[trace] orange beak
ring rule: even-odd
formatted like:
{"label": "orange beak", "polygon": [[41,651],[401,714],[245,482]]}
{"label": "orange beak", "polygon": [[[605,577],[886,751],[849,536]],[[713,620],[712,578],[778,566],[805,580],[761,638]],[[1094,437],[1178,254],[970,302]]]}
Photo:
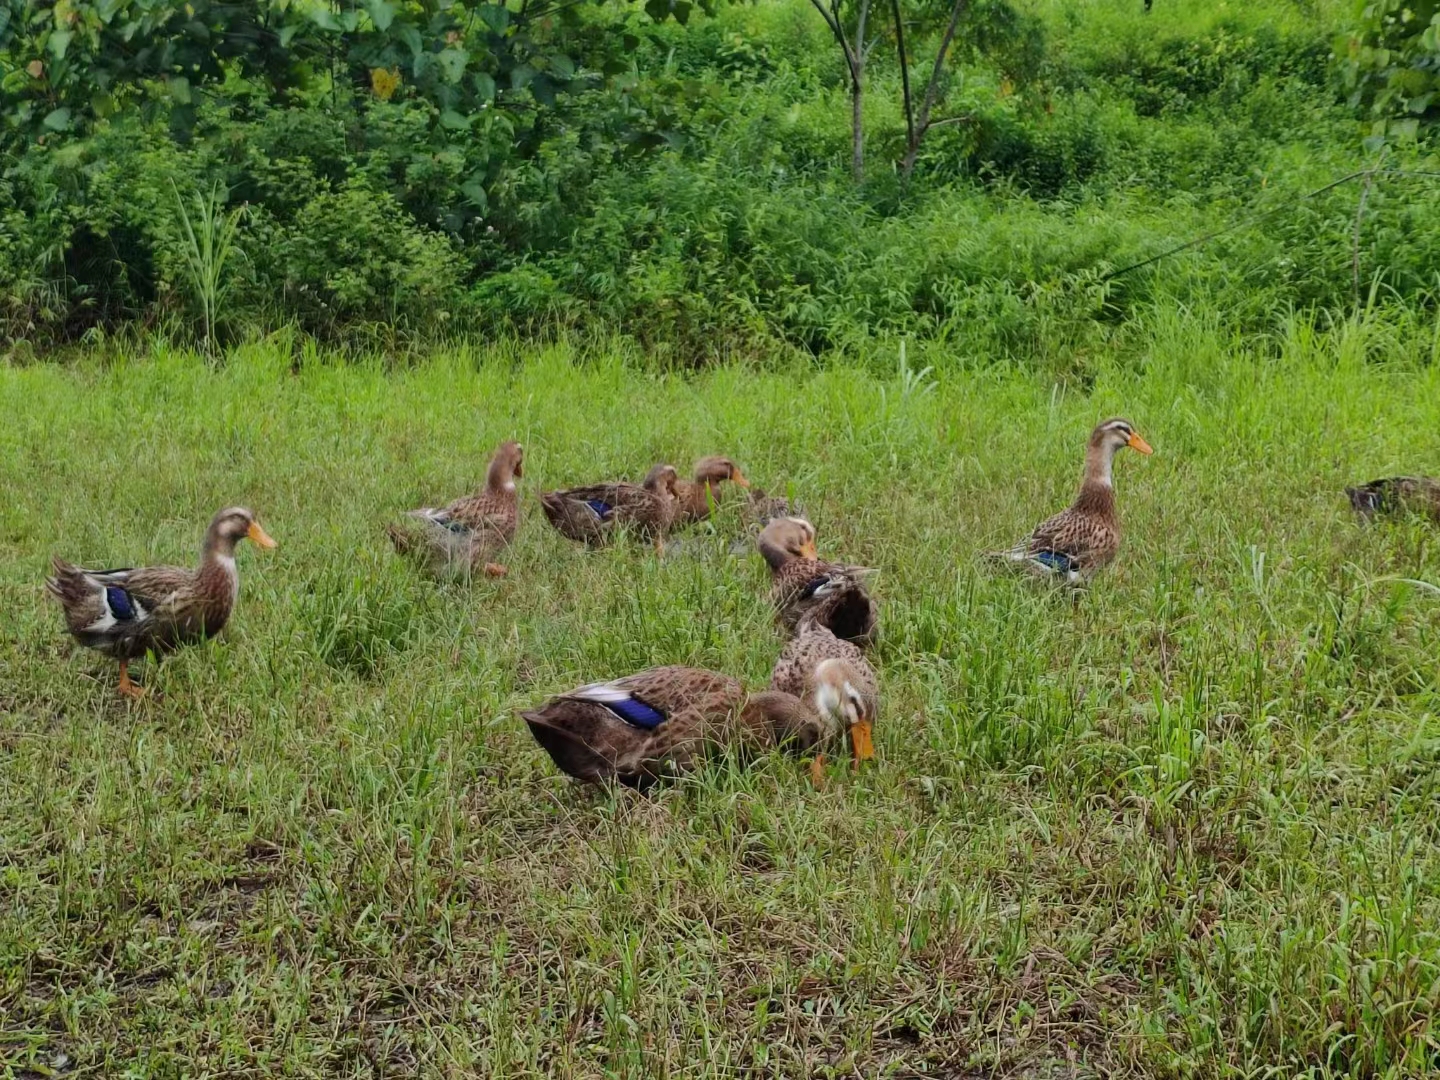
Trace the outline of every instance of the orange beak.
{"label": "orange beak", "polygon": [[1143,454],[1148,455],[1153,453],[1152,447],[1137,433],[1132,431],[1127,445]]}
{"label": "orange beak", "polygon": [[818,552],[815,540],[808,540],[800,547],[799,551],[800,557],[813,560],[818,558]]}
{"label": "orange beak", "polygon": [[853,767],[858,768],[862,762],[872,759],[875,755],[872,734],[872,726],[869,720],[861,720],[851,725],[849,733],[851,742]]}
{"label": "orange beak", "polygon": [[277,547],[277,543],[265,532],[258,522],[252,521],[247,531],[248,538],[262,548],[273,549]]}
{"label": "orange beak", "polygon": [[734,483],[743,488],[748,488],[751,486],[750,481],[746,478],[738,467],[733,467],[730,479]]}

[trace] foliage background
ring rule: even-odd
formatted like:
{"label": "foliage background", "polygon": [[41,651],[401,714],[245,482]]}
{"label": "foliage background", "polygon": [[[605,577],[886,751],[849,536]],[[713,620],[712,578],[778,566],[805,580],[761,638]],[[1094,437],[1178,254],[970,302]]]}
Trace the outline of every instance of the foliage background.
{"label": "foliage background", "polygon": [[[361,347],[489,334],[630,336],[657,362],[689,365],[718,356],[868,354],[872,343],[904,334],[931,357],[1083,367],[1096,350],[1125,349],[1133,316],[1161,300],[1212,309],[1239,328],[1266,327],[1292,308],[1340,311],[1374,299],[1431,305],[1437,270],[1436,179],[1388,175],[1371,186],[1358,218],[1359,182],[1302,201],[1301,195],[1376,161],[1377,129],[1387,167],[1423,171],[1430,160],[1428,91],[1398,69],[1429,71],[1434,29],[1399,28],[1388,6],[1266,0],[1251,4],[1159,4],[1147,15],[1137,0],[975,0],[940,78],[940,124],[927,137],[908,183],[897,170],[906,132],[891,31],[878,10],[865,107],[869,169],[861,185],[849,178],[849,105],[841,57],[815,10],[798,0],[698,9],[683,3],[497,4],[473,3],[241,4],[108,0],[40,5],[8,0],[0,27],[0,83],[6,91],[0,183],[0,316],[19,353],[141,329],[205,336],[178,209],[217,185],[238,217],[217,336],[231,342],[286,327]],[[906,4],[912,81],[924,82],[947,9]],[[1116,278],[1104,275],[1204,232],[1260,217],[1210,244]]]}

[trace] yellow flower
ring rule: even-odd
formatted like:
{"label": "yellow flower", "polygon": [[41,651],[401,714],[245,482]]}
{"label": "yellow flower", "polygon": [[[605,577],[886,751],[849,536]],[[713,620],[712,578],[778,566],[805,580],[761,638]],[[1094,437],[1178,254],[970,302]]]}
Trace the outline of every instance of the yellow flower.
{"label": "yellow flower", "polygon": [[370,73],[373,93],[382,101],[388,101],[400,85],[401,79],[398,69],[392,69],[374,68]]}

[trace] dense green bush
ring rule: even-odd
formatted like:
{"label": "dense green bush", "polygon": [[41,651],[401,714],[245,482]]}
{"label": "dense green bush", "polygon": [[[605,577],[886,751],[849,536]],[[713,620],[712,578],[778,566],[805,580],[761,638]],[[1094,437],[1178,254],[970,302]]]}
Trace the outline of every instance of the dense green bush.
{"label": "dense green bush", "polygon": [[[1440,265],[1431,183],[1392,176],[1377,182],[1356,225],[1358,183],[1308,201],[1300,198],[1361,161],[1356,106],[1343,102],[1327,51],[1336,23],[1288,0],[1267,0],[1250,10],[1182,11],[1101,0],[1079,7],[1041,0],[965,25],[943,82],[942,121],[926,138],[909,184],[891,166],[905,151],[898,71],[883,39],[871,56],[866,112],[871,168],[862,187],[849,180],[849,101],[838,53],[819,19],[799,0],[782,0],[661,23],[624,5],[602,7],[559,28],[532,27],[536,55],[565,56],[565,94],[535,93],[536,66],[462,110],[437,66],[457,44],[447,23],[404,64],[365,71],[395,35],[362,18],[341,78],[292,49],[309,74],[265,75],[266,57],[247,53],[195,74],[205,88],[177,107],[171,83],[141,78],[88,114],[77,97],[65,124],[13,119],[0,141],[10,152],[0,180],[0,314],[7,336],[41,345],[137,323],[197,328],[176,205],[217,184],[242,208],[220,330],[232,338],[289,324],[332,339],[373,323],[407,336],[577,330],[625,334],[683,363],[726,352],[867,350],[867,342],[903,334],[940,343],[956,355],[1066,364],[1122,332],[1127,319],[1162,296],[1219,306],[1234,321],[1261,327],[1292,306],[1345,307],[1369,292],[1371,278],[1428,303]],[[27,40],[53,51],[54,27],[0,40],[0,80],[34,98]],[[1109,272],[1256,213],[1258,221],[1200,248],[1110,280]],[[935,19],[917,16],[911,27],[911,72],[919,81],[933,57]],[[1424,145],[1392,155],[1389,164],[1425,162]],[[498,72],[494,41],[473,62]],[[995,43],[980,37],[1009,18]]]}

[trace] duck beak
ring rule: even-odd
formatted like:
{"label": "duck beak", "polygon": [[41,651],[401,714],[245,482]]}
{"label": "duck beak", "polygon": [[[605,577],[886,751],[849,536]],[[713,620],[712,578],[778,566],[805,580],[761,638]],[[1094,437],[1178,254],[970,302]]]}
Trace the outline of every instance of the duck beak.
{"label": "duck beak", "polygon": [[1131,432],[1127,445],[1145,455],[1149,455],[1153,453],[1152,447],[1136,432]]}
{"label": "duck beak", "polygon": [[248,538],[262,548],[273,549],[277,547],[277,543],[265,532],[258,522],[252,521],[247,531]]}
{"label": "duck beak", "polygon": [[851,725],[849,731],[852,749],[852,759],[853,767],[858,769],[862,762],[871,759],[875,756],[872,735],[872,725],[870,721],[861,719]]}
{"label": "duck beak", "polygon": [[799,548],[799,553],[802,558],[811,559],[811,560],[818,559],[818,552],[815,540],[809,540]]}
{"label": "duck beak", "polygon": [[732,469],[731,481],[742,488],[749,488],[751,485],[749,480],[744,476],[738,466]]}

